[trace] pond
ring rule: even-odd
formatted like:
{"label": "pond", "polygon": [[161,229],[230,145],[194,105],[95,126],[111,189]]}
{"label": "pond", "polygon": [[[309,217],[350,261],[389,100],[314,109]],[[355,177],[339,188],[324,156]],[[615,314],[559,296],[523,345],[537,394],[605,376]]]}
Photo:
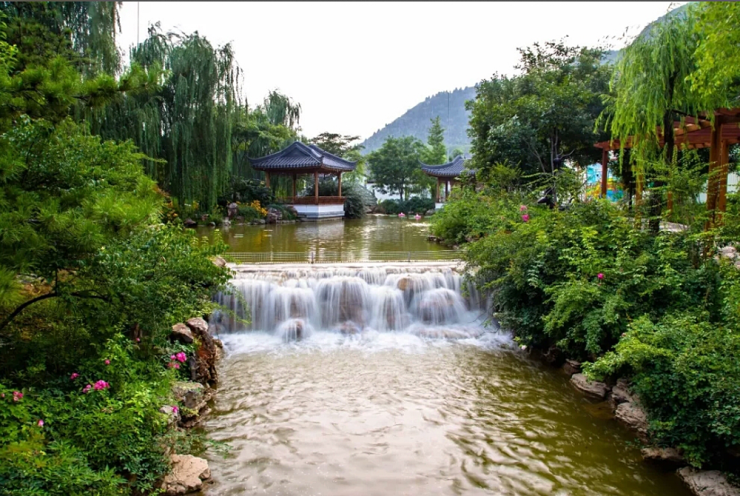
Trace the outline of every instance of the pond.
{"label": "pond", "polygon": [[[401,219],[387,216],[371,215],[362,219],[344,220],[331,220],[316,222],[303,222],[292,224],[260,225],[234,225],[220,230],[221,236],[233,252],[286,252],[319,253],[323,251],[342,254],[351,254],[358,258],[373,253],[409,251],[428,251],[445,250],[443,246],[428,241],[429,231],[429,222],[425,220],[417,221],[410,218]],[[197,227],[198,234],[212,239],[216,232],[215,228]]]}
{"label": "pond", "polygon": [[[244,268],[233,282],[241,296],[219,295],[221,303],[243,317],[245,302],[250,310],[250,323],[236,323],[231,312],[213,315],[211,322],[225,344],[226,356],[221,363],[218,397],[203,427],[212,440],[227,442],[232,448],[227,457],[207,452],[214,480],[206,495],[234,495],[251,494],[308,496],[465,495],[561,495],[688,496],[675,474],[661,472],[643,463],[633,436],[607,415],[602,404],[593,404],[571,388],[566,376],[529,358],[507,333],[485,324],[486,301],[473,291],[463,291],[465,283],[452,264],[447,268],[385,264],[361,267]],[[376,246],[371,234],[367,240],[361,234],[372,222],[358,223],[353,246]],[[272,241],[277,245],[294,243],[302,226],[282,226],[292,239]],[[407,229],[407,224],[379,220],[376,225],[388,228]],[[352,231],[351,225],[337,229]]]}

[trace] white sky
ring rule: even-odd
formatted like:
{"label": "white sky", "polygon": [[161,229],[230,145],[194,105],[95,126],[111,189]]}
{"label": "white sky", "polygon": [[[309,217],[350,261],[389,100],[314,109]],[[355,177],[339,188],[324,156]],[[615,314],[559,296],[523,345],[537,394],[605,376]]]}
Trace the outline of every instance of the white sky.
{"label": "white sky", "polygon": [[590,45],[606,41],[617,49],[625,44],[619,40],[627,27],[632,35],[668,11],[671,2],[366,2],[351,3],[329,2],[128,2],[121,9],[122,32],[118,43],[126,49],[137,41],[137,3],[139,12],[139,40],[145,39],[148,24],[160,21],[164,30],[178,29],[189,33],[197,30],[216,46],[231,42],[239,64],[245,71],[244,91],[251,105],[259,103],[270,89],[277,88],[302,105],[301,127],[305,136],[312,137],[324,131],[356,135],[366,138],[427,97],[439,92],[472,85],[496,72],[512,74],[519,57],[515,48],[568,36],[569,44]]}

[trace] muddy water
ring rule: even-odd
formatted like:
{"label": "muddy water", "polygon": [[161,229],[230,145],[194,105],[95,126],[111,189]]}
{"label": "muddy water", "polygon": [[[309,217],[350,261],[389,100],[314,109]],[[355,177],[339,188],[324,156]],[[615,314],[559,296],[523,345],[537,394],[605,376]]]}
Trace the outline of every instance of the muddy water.
{"label": "muddy water", "polygon": [[208,496],[249,494],[310,496],[383,495],[688,495],[674,475],[659,472],[643,464],[631,436],[568,386],[567,378],[526,358],[503,333],[490,332],[474,338],[455,340],[431,339],[405,332],[379,332],[371,330],[350,338],[334,332],[318,331],[299,343],[286,343],[275,333],[249,332],[222,335],[228,354],[221,364],[222,381],[213,413],[205,425],[210,438],[228,442],[233,448],[227,458],[208,453],[215,483],[205,492]]}

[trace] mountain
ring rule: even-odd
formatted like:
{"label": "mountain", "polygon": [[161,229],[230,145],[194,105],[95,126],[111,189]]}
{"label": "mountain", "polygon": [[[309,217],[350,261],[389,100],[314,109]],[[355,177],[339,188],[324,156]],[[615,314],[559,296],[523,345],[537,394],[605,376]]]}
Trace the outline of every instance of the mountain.
{"label": "mountain", "polygon": [[465,101],[475,99],[475,86],[450,91],[441,92],[427,98],[381,129],[377,131],[362,143],[365,147],[362,154],[369,153],[381,147],[386,138],[390,136],[398,137],[413,136],[425,142],[432,119],[439,116],[442,126],[445,130],[445,143],[450,153],[454,148],[461,148],[464,152],[469,152],[470,144],[467,134],[469,112],[465,110]]}

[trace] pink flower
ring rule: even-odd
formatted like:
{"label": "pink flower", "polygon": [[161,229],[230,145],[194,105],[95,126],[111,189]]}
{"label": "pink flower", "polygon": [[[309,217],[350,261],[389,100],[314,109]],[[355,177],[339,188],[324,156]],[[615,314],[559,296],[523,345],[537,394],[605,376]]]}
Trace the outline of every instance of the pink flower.
{"label": "pink flower", "polygon": [[415,215],[415,220],[417,220],[417,221],[421,219],[422,217],[418,214]]}
{"label": "pink flower", "polygon": [[3,398],[5,398],[5,393],[2,393],[1,396]]}
{"label": "pink flower", "polygon": [[41,419],[39,419],[37,423],[37,424],[39,427],[43,427],[44,425],[44,421]]}
{"label": "pink flower", "polygon": [[140,338],[138,336],[136,339],[136,342],[140,342]]}
{"label": "pink flower", "polygon": [[519,209],[521,213],[522,212],[527,211],[527,208],[529,208],[525,205],[520,205]]}
{"label": "pink flower", "polygon": [[170,356],[170,360],[174,360],[172,361],[176,360],[176,356],[174,354]]}
{"label": "pink flower", "polygon": [[20,401],[23,397],[23,393],[22,393],[18,391],[14,391],[13,394],[13,400],[16,402]]}
{"label": "pink flower", "polygon": [[179,408],[177,406],[173,405],[172,408],[173,413],[177,414],[179,410]]}
{"label": "pink flower", "polygon": [[106,364],[104,365],[110,365],[110,360],[108,359],[106,359],[104,363]]}
{"label": "pink flower", "polygon": [[92,387],[90,384],[88,384],[83,388],[82,392],[85,393],[89,393]]}
{"label": "pink flower", "polygon": [[183,363],[186,361],[187,357],[185,353],[184,352],[180,352],[176,354],[176,358],[179,362]]}
{"label": "pink flower", "polygon": [[599,273],[598,272],[597,277],[599,280],[603,280],[604,279],[604,275],[603,273]]}
{"label": "pink flower", "polygon": [[398,214],[399,219],[400,218],[404,218],[405,216],[406,215],[402,212]]}
{"label": "pink flower", "polygon": [[94,384],[93,388],[96,390],[101,390],[109,388],[110,385],[106,381],[100,380]]}
{"label": "pink flower", "polygon": [[71,374],[70,379],[70,380],[74,380],[79,377],[79,374],[75,372],[76,373]]}
{"label": "pink flower", "polygon": [[525,214],[521,216],[521,217],[524,222],[528,222],[530,217],[529,214]]}

